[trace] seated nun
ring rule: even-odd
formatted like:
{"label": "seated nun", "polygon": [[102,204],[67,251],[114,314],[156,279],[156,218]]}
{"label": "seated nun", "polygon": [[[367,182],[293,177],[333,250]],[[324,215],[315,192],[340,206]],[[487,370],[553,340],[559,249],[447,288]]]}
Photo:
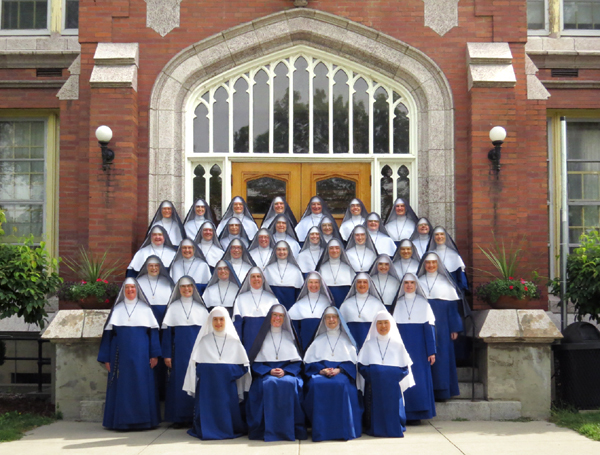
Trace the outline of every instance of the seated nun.
{"label": "seated nun", "polygon": [[417,249],[409,239],[402,239],[400,242],[396,252],[392,259],[396,271],[399,277],[403,277],[407,273],[417,273],[418,267],[419,267],[420,257],[418,254]]}
{"label": "seated nun", "polygon": [[429,303],[435,317],[437,350],[436,361],[432,366],[432,375],[435,399],[439,401],[446,400],[459,394],[454,341],[458,338],[458,333],[463,331],[463,322],[457,307],[463,303],[457,286],[436,253],[431,252],[426,255],[421,263],[418,273],[418,279],[428,298]]}
{"label": "seated nun", "polygon": [[347,241],[355,227],[364,224],[368,215],[368,211],[361,200],[355,198],[350,203],[346,211],[339,230],[344,241]]}
{"label": "seated nun", "polygon": [[302,365],[301,350],[297,338],[284,307],[278,304],[273,306],[269,311],[256,338],[249,355],[253,377],[253,381],[246,404],[248,429],[248,437],[252,440],[277,441],[285,440],[306,439],[305,416],[302,408],[303,394]]}
{"label": "seated nun", "polygon": [[414,231],[418,220],[417,216],[406,199],[401,198],[397,198],[385,222],[385,227],[390,237],[396,242],[410,237]]}
{"label": "seated nun", "polygon": [[263,322],[267,314],[272,306],[278,303],[277,299],[271,290],[261,270],[257,267],[253,267],[249,272],[245,280],[242,284],[234,302],[233,319],[234,324],[245,348],[249,352]]}
{"label": "seated nun", "polygon": [[385,254],[380,254],[375,261],[369,273],[372,282],[379,294],[386,308],[391,308],[395,302],[398,291],[400,287],[401,278],[397,274],[395,269],[389,256]]}
{"label": "seated nun", "polygon": [[115,430],[137,430],[154,428],[160,424],[160,411],[153,370],[161,353],[158,330],[159,325],[151,309],[135,279],[127,278],[124,283],[105,324],[97,360],[105,365],[108,372],[108,377],[103,422],[104,427]]}
{"label": "seated nun", "polygon": [[174,247],[178,246],[182,239],[185,238],[185,230],[177,212],[173,205],[170,201],[162,201],[149,225],[148,232],[155,226],[162,226]]}
{"label": "seated nun", "polygon": [[200,248],[207,262],[211,268],[214,268],[217,262],[223,257],[224,251],[215,233],[215,225],[210,221],[205,221],[201,226],[199,231],[194,241]]}
{"label": "seated nun", "polygon": [[258,228],[244,199],[240,196],[236,196],[232,200],[221,220],[217,229],[217,235],[220,235],[227,225],[228,221],[233,217],[237,218],[242,223],[244,231],[248,237],[249,240],[253,240]]}
{"label": "seated nun", "polygon": [[341,240],[331,239],[321,258],[316,271],[319,272],[324,281],[327,285],[334,299],[335,306],[339,307],[345,299],[356,274],[353,269],[348,259],[342,246]]}
{"label": "seated nun", "polygon": [[404,392],[404,399],[407,419],[408,423],[419,424],[421,419],[430,419],[436,416],[431,367],[435,362],[436,347],[435,342],[435,318],[426,296],[417,279],[415,274],[409,273],[404,276],[401,288],[392,313],[407,351],[413,362],[411,369],[415,380],[415,385]]}
{"label": "seated nun", "polygon": [[157,256],[150,256],[146,261],[138,276],[137,281],[148,302],[151,306],[153,312],[159,324],[162,322],[172,291],[174,287],[174,283],[165,267]]}
{"label": "seated nun", "polygon": [[288,309],[293,305],[297,298],[303,285],[304,281],[303,275],[292,254],[289,245],[284,241],[279,241],[276,245],[268,264],[264,272],[265,277],[278,301]]}
{"label": "seated nun", "polygon": [[183,276],[190,276],[195,281],[198,291],[202,293],[211,277],[210,268],[201,250],[196,246],[192,240],[188,239],[184,239],[181,243],[178,251],[175,256],[170,269],[171,277],[175,283]]}
{"label": "seated nun", "polygon": [[267,229],[261,228],[258,232],[251,244],[248,250],[252,258],[258,267],[264,270],[268,263],[274,250],[275,244],[270,232]]}
{"label": "seated nun", "polygon": [[357,369],[357,350],[355,342],[347,326],[336,308],[331,306],[325,310],[318,327],[314,339],[306,351],[304,360],[305,374],[308,378],[307,391],[304,403],[304,408],[308,419],[312,425],[312,441],[337,440],[349,440],[360,437],[362,432],[362,418],[363,410],[360,402],[356,385]]}
{"label": "seated nun", "polygon": [[285,215],[281,215],[276,218],[269,229],[269,230],[275,243],[282,241],[286,241],[290,247],[293,256],[296,257],[301,249],[293,227],[288,219]]}
{"label": "seated nun", "polygon": [[195,404],[193,425],[187,434],[205,440],[215,440],[236,438],[246,434],[246,425],[243,420],[241,410],[244,393],[249,391],[251,380],[248,357],[235,329],[227,310],[221,307],[215,307],[211,311],[196,340],[190,358],[183,388],[189,395],[193,396]]}
{"label": "seated nun", "polygon": [[227,224],[227,228],[223,230],[219,236],[219,241],[222,247],[226,249],[231,242],[236,239],[241,241],[247,249],[250,245],[250,241],[247,235],[241,222],[237,218],[233,217],[228,220]]}
{"label": "seated nun", "polygon": [[235,299],[240,287],[240,283],[231,265],[228,261],[222,260],[216,264],[215,272],[212,277],[203,293],[203,299],[206,306],[209,310],[215,307],[220,306],[226,308],[231,317]]}
{"label": "seated nun", "polygon": [[304,351],[312,341],[324,310],[333,304],[333,297],[327,286],[318,272],[310,272],[306,279],[296,302],[290,309],[288,313],[291,319]]}
{"label": "seated nun", "polygon": [[156,256],[160,258],[165,267],[169,268],[176,253],[176,251],[169,239],[163,226],[153,226],[140,248],[135,254],[127,269],[127,277],[136,277],[148,257],[152,255]]}
{"label": "seated nun", "polygon": [[297,263],[304,274],[315,271],[321,256],[326,247],[326,243],[322,239],[319,229],[316,227],[312,227],[309,231],[305,243],[296,258]]}
{"label": "seated nun", "polygon": [[298,223],[293,213],[286,200],[282,197],[277,196],[273,200],[261,224],[261,228],[269,229],[272,223],[277,216],[281,215],[285,215],[289,220],[293,229]]}
{"label": "seated nun", "polygon": [[179,424],[191,423],[193,419],[194,401],[183,389],[184,381],[191,353],[196,339],[200,330],[207,318],[208,312],[199,294],[193,279],[188,276],[184,276],[179,279],[170,299],[161,327],[162,335],[161,345],[164,362],[170,373],[167,378],[165,404],[165,420]]}
{"label": "seated nun", "polygon": [[445,268],[449,271],[459,288],[463,293],[468,290],[468,286],[467,277],[465,273],[465,265],[452,238],[447,232],[445,228],[438,226],[433,231],[433,235],[428,248],[429,251],[436,252],[444,264]]}
{"label": "seated nun", "polygon": [[340,235],[338,227],[336,223],[333,218],[328,216],[324,216],[318,226],[322,237],[325,243],[328,244],[330,240],[335,238],[340,241],[340,244],[345,245],[345,243]]}
{"label": "seated nun", "polygon": [[386,309],[368,273],[360,272],[356,277],[344,301],[340,307],[340,313],[348,325],[359,350],[361,348],[369,330],[371,323],[378,312]]}
{"label": "seated nun", "polygon": [[357,226],[354,229],[346,247],[346,255],[355,272],[368,272],[378,254],[372,240],[364,226]]}
{"label": "seated nun", "polygon": [[373,212],[368,215],[366,223],[367,230],[375,246],[375,248],[379,254],[385,254],[391,257],[396,253],[396,245],[387,232],[381,221],[381,219],[377,213]]}
{"label": "seated nun", "polygon": [[231,243],[223,255],[222,259],[228,261],[240,282],[243,282],[249,270],[256,265],[242,242],[236,239]]}
{"label": "seated nun", "polygon": [[411,371],[412,361],[405,347],[393,317],[384,309],[375,315],[364,344],[358,355],[359,387],[363,392],[365,411],[365,432],[371,436],[384,437],[403,437],[406,423],[405,409],[403,401],[403,393],[415,384]]}
{"label": "seated nun", "polygon": [[199,232],[201,227],[205,221],[210,221],[215,225],[215,218],[209,205],[202,199],[198,199],[190,209],[187,214],[184,221],[184,227],[187,238],[192,240],[196,238]]}
{"label": "seated nun", "polygon": [[417,250],[419,257],[423,257],[427,250],[433,229],[432,225],[430,223],[427,218],[420,218],[414,231],[410,238],[410,239]]}
{"label": "seated nun", "polygon": [[320,225],[319,224],[325,215],[332,219],[333,219],[324,200],[318,196],[313,196],[307,206],[302,217],[295,228],[298,240],[303,243],[305,240],[308,232],[311,227]]}

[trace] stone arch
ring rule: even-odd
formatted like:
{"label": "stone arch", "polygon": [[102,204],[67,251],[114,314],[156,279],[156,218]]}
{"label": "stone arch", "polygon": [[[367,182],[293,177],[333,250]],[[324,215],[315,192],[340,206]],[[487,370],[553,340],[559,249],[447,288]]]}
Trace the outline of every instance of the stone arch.
{"label": "stone arch", "polygon": [[451,88],[440,68],[423,52],[389,36],[341,17],[310,9],[295,9],[270,15],[219,33],[190,46],[178,53],[160,72],[153,87],[150,104],[150,138],[149,213],[154,213],[154,209],[162,199],[171,200],[181,208],[184,198],[184,108],[186,100],[196,87],[211,78],[236,66],[277,51],[301,44],[343,57],[390,78],[405,86],[416,102],[418,111],[419,197],[419,211],[422,216],[428,216],[433,223],[444,225],[452,231],[454,226],[454,118]]}

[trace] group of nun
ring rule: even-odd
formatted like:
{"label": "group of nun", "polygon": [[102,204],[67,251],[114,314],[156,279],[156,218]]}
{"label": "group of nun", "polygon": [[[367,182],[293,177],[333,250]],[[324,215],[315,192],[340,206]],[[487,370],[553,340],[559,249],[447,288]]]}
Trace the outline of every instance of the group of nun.
{"label": "group of nun", "polygon": [[354,439],[363,431],[373,436],[402,437],[406,424],[435,417],[435,403],[459,394],[453,341],[463,329],[462,317],[468,310],[462,295],[467,285],[463,262],[451,237],[442,226],[434,229],[426,218],[418,219],[408,202],[398,198],[384,223],[377,213],[368,213],[361,200],[352,199],[339,229],[324,200],[313,196],[298,223],[283,197],[274,198],[259,230],[243,198],[235,196],[218,225],[206,201],[196,201],[182,223],[172,203],[162,202],[149,226],[145,240],[128,266],[126,279],[106,323],[98,358],[109,372],[103,425],[109,429],[128,430],[152,428],[161,423],[159,389],[164,388],[165,419],[180,426],[191,425],[190,434],[202,439],[223,439],[241,436],[268,441],[306,439],[309,426],[314,441]]}

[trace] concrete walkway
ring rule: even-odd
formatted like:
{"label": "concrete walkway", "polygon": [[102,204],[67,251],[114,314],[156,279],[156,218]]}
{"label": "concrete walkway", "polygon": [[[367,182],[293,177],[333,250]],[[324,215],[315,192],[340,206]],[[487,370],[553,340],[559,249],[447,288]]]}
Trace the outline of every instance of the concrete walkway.
{"label": "concrete walkway", "polygon": [[314,443],[310,441],[269,443],[250,441],[245,437],[226,441],[201,441],[188,436],[185,430],[175,430],[164,424],[155,430],[136,432],[117,432],[105,430],[97,423],[60,421],[31,431],[20,441],[0,444],[0,454],[7,455],[101,454],[122,455],[136,454],[153,455],[185,454],[220,455],[325,455],[383,455],[392,453],[406,455],[447,455],[461,454],[476,455],[530,455],[563,455],[567,454],[588,455],[600,455],[600,442],[594,442],[568,429],[561,428],[545,421],[523,422],[429,422],[417,427],[409,427],[404,439],[384,439],[365,436],[349,442],[330,442]]}

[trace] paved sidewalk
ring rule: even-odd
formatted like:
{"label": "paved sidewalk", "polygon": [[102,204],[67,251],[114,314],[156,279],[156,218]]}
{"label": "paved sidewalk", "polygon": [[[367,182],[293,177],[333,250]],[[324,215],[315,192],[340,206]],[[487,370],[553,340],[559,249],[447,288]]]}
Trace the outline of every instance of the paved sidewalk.
{"label": "paved sidewalk", "polygon": [[427,455],[465,454],[472,455],[560,455],[568,454],[587,455],[600,455],[600,442],[594,442],[572,431],[544,421],[518,423],[510,422],[430,422],[418,427],[409,427],[404,439],[384,439],[365,436],[349,442],[328,442],[314,443],[310,441],[269,443],[249,440],[245,437],[226,441],[201,441],[187,435],[185,430],[175,430],[164,424],[155,430],[135,432],[117,432],[105,430],[97,423],[70,422],[61,421],[31,431],[20,441],[0,444],[0,454],[5,455],[103,454],[120,455],[138,454],[151,455],[188,454],[221,455],[324,455],[384,455],[392,453]]}

